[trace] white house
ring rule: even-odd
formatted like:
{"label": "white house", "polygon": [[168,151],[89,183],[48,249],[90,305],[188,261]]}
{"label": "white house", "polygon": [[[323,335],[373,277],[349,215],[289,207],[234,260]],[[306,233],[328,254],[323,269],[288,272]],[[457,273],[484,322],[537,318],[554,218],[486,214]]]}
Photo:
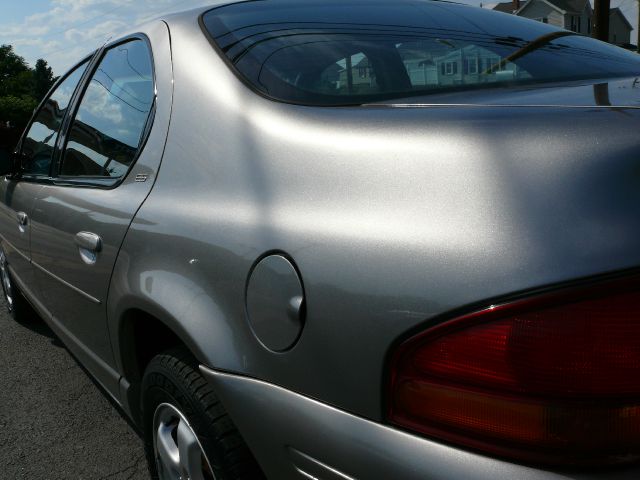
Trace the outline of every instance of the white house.
{"label": "white house", "polygon": [[[493,9],[536,20],[587,35],[591,35],[593,22],[593,11],[589,0],[529,0],[525,2],[515,1],[499,3]],[[609,42],[620,45],[629,44],[632,27],[619,8],[614,8],[610,10],[609,31]]]}
{"label": "white house", "polygon": [[631,32],[633,27],[619,8],[614,8],[610,10],[609,29],[609,42],[619,45],[631,44]]}
{"label": "white house", "polygon": [[506,2],[498,4],[493,9],[536,20],[580,33],[590,35],[592,22],[591,19],[593,13],[589,0],[529,0],[525,2],[515,0],[512,2]]}

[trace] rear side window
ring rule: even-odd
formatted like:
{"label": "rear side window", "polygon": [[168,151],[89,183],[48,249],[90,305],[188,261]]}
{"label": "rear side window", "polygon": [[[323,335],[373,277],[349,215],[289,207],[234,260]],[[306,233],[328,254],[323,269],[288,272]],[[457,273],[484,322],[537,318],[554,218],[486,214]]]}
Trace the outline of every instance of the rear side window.
{"label": "rear side window", "polygon": [[243,2],[215,8],[203,14],[204,29],[240,76],[257,90],[273,98],[288,102],[316,105],[349,105],[401,98],[450,90],[469,90],[499,86],[640,75],[640,57],[631,52],[538,22],[468,6],[419,0],[335,0],[300,2],[296,0],[268,0]]}
{"label": "rear side window", "polygon": [[73,70],[62,80],[49,97],[45,101],[35,117],[24,139],[22,146],[22,153],[23,157],[22,168],[23,175],[31,175],[48,176],[50,172],[50,167],[55,146],[63,119],[69,105],[72,96],[86,68],[88,62],[84,62]]}
{"label": "rear side window", "polygon": [[70,129],[65,150],[62,157],[61,176],[82,177],[102,177],[119,178],[125,175],[136,157],[141,144],[152,109],[154,98],[152,59],[147,45],[144,41],[136,39],[115,46],[106,51],[95,71],[85,91]]}

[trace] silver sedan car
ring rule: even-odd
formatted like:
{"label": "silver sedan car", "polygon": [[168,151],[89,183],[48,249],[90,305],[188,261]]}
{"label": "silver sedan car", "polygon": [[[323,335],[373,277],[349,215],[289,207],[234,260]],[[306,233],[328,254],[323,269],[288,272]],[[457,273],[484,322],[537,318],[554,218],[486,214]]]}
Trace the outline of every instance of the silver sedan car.
{"label": "silver sedan car", "polygon": [[0,271],[7,304],[15,318],[35,309],[143,433],[154,479],[495,479],[640,478],[640,56],[547,23],[452,3],[417,0],[266,0],[222,3],[154,21],[98,49],[60,79],[35,113],[16,150],[2,160],[0,186]]}

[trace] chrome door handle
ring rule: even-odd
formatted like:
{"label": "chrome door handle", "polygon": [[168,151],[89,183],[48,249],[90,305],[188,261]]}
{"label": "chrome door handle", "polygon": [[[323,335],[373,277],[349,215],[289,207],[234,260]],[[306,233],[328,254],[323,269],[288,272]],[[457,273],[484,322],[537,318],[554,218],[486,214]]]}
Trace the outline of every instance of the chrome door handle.
{"label": "chrome door handle", "polygon": [[81,248],[87,250],[91,252],[97,252],[101,251],[102,247],[102,240],[100,236],[94,233],[81,231],[77,233],[74,239],[76,244]]}
{"label": "chrome door handle", "polygon": [[25,234],[27,231],[28,219],[28,215],[24,212],[17,212],[16,216],[18,224],[18,229],[21,234]]}
{"label": "chrome door handle", "polygon": [[24,212],[18,212],[17,215],[17,220],[19,225],[22,226],[26,226],[28,222],[28,215]]}

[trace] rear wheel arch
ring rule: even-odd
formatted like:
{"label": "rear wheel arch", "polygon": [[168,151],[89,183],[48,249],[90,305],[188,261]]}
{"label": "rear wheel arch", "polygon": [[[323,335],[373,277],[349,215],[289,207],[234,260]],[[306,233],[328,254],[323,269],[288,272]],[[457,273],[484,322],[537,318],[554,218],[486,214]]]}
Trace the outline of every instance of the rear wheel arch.
{"label": "rear wheel arch", "polygon": [[158,317],[142,309],[132,308],[122,314],[119,324],[118,335],[119,358],[123,376],[129,384],[126,400],[134,420],[139,426],[141,420],[140,401],[142,378],[147,367],[154,357],[172,348],[183,348],[188,350],[197,358],[197,353],[193,351],[179,334],[164,321]]}
{"label": "rear wheel arch", "polygon": [[140,381],[147,365],[153,356],[167,349],[184,343],[179,336],[161,320],[155,316],[141,309],[130,309],[123,313],[119,330],[119,339],[120,353],[124,376],[131,382]]}
{"label": "rear wheel arch", "polygon": [[[120,384],[119,396],[133,420],[139,422],[139,400],[141,381],[146,367],[153,356],[177,345],[184,345],[199,363],[208,367],[231,371],[243,371],[244,351],[239,348],[238,337],[246,335],[242,330],[248,328],[244,323],[235,318],[227,302],[223,301],[222,292],[212,289],[205,279],[198,276],[188,277],[174,273],[180,271],[181,265],[177,258],[169,252],[161,259],[131,252],[141,251],[139,232],[129,230],[113,272],[107,302],[107,313],[112,347],[118,371],[123,377]],[[166,262],[160,266],[160,260]]]}

